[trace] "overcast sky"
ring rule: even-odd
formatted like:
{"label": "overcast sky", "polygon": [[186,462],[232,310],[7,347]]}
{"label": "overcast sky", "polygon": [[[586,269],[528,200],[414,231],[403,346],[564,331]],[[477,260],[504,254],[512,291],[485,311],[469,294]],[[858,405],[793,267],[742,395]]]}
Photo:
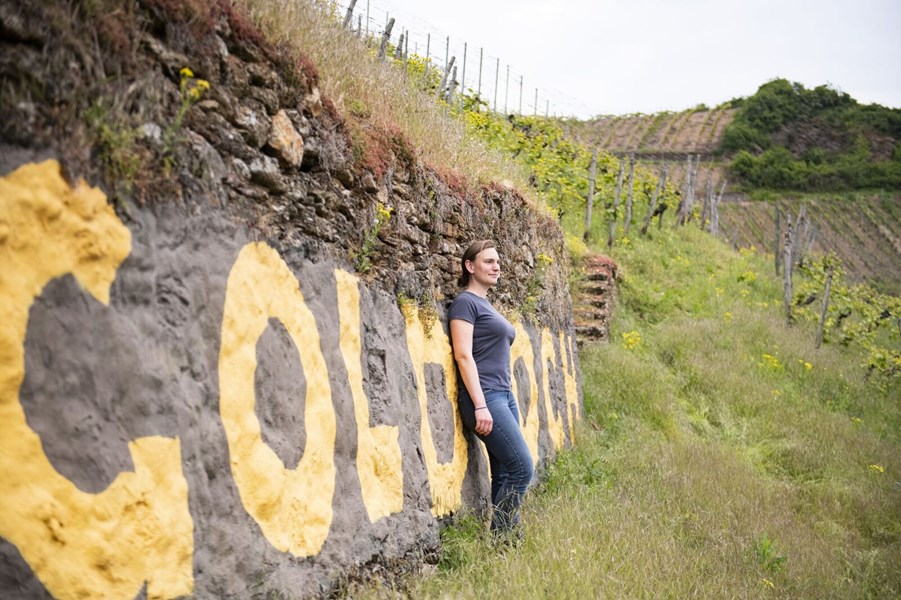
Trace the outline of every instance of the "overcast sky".
{"label": "overcast sky", "polygon": [[[462,79],[463,42],[467,42],[466,87],[476,89],[499,109],[519,110],[522,76],[522,113],[553,112],[587,118],[595,115],[687,109],[701,103],[713,106],[735,97],[751,95],[764,83],[779,76],[809,87],[829,83],[863,102],[901,108],[901,0],[374,0],[358,0],[354,15],[366,15],[368,2],[370,30],[383,30],[387,13],[397,19],[391,41],[396,42],[402,29],[410,30],[409,49],[425,56],[427,43],[430,56],[444,66],[447,35],[451,40],[450,55],[457,56],[458,80]],[[482,82],[478,82],[480,51],[482,58]],[[499,59],[501,72],[494,78]]]}

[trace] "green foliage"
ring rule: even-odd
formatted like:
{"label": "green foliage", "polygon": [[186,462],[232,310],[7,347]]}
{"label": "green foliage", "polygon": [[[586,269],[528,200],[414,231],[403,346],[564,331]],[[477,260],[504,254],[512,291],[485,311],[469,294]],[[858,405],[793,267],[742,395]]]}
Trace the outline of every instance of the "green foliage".
{"label": "green foliage", "polygon": [[[365,233],[361,249],[356,257],[356,266],[359,273],[368,273],[372,266],[371,257],[377,241],[378,234],[384,226],[389,220],[393,209],[378,202],[376,209],[376,214],[371,227]],[[399,296],[398,300],[400,303],[401,299]]]}
{"label": "green foliage", "polygon": [[876,105],[860,105],[848,95],[828,86],[819,86],[809,90],[800,85],[780,78],[762,85],[754,95],[737,104],[739,111],[724,133],[720,150],[733,154],[729,170],[749,189],[765,189],[811,191],[881,188],[901,189],[901,166],[896,149],[890,157],[872,155],[871,142],[885,137],[894,138],[896,146],[901,135],[901,109],[891,109]]}
{"label": "green foliage", "polygon": [[[861,364],[876,378],[875,383],[901,376],[901,353],[897,349],[901,343],[901,332],[898,325],[901,318],[901,298],[881,293],[866,284],[852,284],[848,282],[840,260],[833,254],[822,256],[815,256],[805,262],[799,269],[799,281],[795,287],[794,295],[795,307],[793,311],[795,317],[813,323],[819,323],[825,282],[830,268],[834,269],[824,327],[824,341],[846,345],[854,345],[866,351],[866,358]],[[804,303],[805,298],[818,298],[820,302]]]}
{"label": "green foliage", "polygon": [[114,183],[122,184],[126,193],[130,191],[144,164],[143,156],[137,145],[139,134],[137,130],[129,124],[127,117],[117,114],[113,107],[97,100],[84,114],[85,122],[95,135],[100,149],[100,157]]}
{"label": "green foliage", "polygon": [[477,515],[470,513],[461,513],[455,517],[453,523],[444,527],[441,532],[441,552],[438,567],[442,572],[451,572],[463,568],[471,558],[471,549],[473,545],[483,542],[486,538],[486,530],[482,520]]}
{"label": "green foliage", "polygon": [[785,568],[787,557],[779,554],[777,546],[775,542],[769,538],[765,531],[756,543],[754,548],[756,557],[761,568],[766,571],[772,573],[777,573]]}
{"label": "green foliage", "polygon": [[179,141],[179,135],[184,119],[189,111],[203,96],[210,88],[209,82],[195,77],[193,71],[187,67],[180,69],[180,82],[179,87],[181,103],[175,117],[163,133],[163,160],[164,170],[167,175],[173,163],[175,148]]}

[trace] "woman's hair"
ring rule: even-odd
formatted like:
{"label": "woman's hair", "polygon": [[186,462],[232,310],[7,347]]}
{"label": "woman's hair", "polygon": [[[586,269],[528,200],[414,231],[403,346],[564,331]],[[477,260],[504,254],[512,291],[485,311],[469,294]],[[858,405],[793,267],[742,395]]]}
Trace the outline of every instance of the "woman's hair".
{"label": "woman's hair", "polygon": [[472,243],[463,254],[461,258],[461,268],[462,272],[458,282],[461,287],[467,287],[469,282],[470,274],[467,270],[465,264],[468,261],[474,261],[478,254],[483,251],[490,248],[496,248],[495,242],[491,240],[480,240]]}

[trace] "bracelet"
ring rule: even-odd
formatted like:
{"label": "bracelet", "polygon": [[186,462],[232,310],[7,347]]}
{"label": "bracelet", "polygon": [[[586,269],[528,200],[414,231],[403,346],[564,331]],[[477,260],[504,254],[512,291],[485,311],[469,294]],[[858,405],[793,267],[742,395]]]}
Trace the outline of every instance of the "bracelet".
{"label": "bracelet", "polygon": [[487,405],[483,406],[480,406],[475,408],[476,411],[482,409],[488,409]]}

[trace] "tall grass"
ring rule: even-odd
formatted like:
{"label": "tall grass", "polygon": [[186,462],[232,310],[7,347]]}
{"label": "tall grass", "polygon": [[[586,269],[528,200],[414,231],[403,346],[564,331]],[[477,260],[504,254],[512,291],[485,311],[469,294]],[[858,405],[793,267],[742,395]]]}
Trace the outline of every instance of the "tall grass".
{"label": "tall grass", "polygon": [[[654,239],[635,239],[616,255],[624,274],[612,328],[612,343],[584,347],[581,358],[586,415],[576,448],[561,455],[544,480],[529,496],[524,515],[528,538],[522,547],[498,552],[470,516],[445,533],[444,559],[436,576],[403,582],[402,594],[413,597],[648,598],[887,598],[901,595],[901,415],[898,381],[870,381],[861,365],[865,357],[848,348],[829,346],[814,351],[813,332],[804,326],[787,327],[780,312],[780,283],[770,275],[770,259],[750,252],[738,253],[694,229],[653,231]],[[384,586],[359,592],[383,596],[398,592]]]}
{"label": "tall grass", "polygon": [[[489,148],[479,140],[467,134],[464,124],[432,95],[421,90],[419,79],[405,73],[404,69],[376,60],[377,47],[341,27],[340,19],[330,2],[303,0],[235,0],[236,4],[244,9],[270,41],[288,46],[312,60],[319,72],[321,90],[347,119],[350,127],[376,128],[384,132],[401,132],[415,149],[424,164],[440,171],[452,171],[463,176],[470,185],[509,179],[524,195],[529,195],[528,175],[506,155]],[[543,203],[536,195],[529,199],[538,207]],[[362,116],[365,123],[356,123],[354,115]]]}

